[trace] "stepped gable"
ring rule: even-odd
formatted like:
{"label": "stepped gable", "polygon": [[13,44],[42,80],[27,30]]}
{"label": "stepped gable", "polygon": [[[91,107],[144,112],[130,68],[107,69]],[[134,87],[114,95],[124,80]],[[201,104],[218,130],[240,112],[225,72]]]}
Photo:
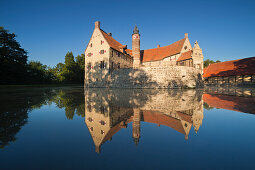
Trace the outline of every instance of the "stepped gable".
{"label": "stepped gable", "polygon": [[156,48],[145,50],[142,51],[142,60],[143,62],[158,61],[170,56],[177,54],[181,52],[183,46],[186,39],[187,38],[184,38],[170,45],[162,47]]}
{"label": "stepped gable", "polygon": [[193,58],[192,57],[192,50],[182,53],[180,57],[179,57],[177,61],[181,61],[189,59]]}
{"label": "stepped gable", "polygon": [[251,75],[255,74],[255,57],[250,57],[252,58],[247,58],[236,60],[234,60],[223,62],[211,64],[206,68],[204,69],[204,73],[203,77],[210,77],[227,76],[246,75]]}

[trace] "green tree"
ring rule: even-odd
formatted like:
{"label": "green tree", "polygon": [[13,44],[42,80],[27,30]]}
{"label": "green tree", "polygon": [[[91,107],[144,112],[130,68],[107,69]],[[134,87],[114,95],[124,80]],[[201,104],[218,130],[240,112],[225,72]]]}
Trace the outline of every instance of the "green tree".
{"label": "green tree", "polygon": [[27,57],[28,59],[27,53],[20,45],[16,40],[16,35],[13,33],[9,33],[9,31],[4,29],[4,27],[0,27],[0,75],[1,79],[0,80],[0,84],[21,84],[25,82],[26,78],[26,71]]}
{"label": "green tree", "polygon": [[208,59],[204,61],[204,68],[208,67],[210,64],[217,63],[221,62],[222,61],[218,60],[216,62],[212,60]]}
{"label": "green tree", "polygon": [[84,75],[85,61],[85,56],[84,54],[80,54],[82,55],[78,55],[75,59],[76,65],[76,70],[77,82],[82,83],[83,83],[84,79]]}
{"label": "green tree", "polygon": [[76,64],[74,60],[74,57],[72,52],[67,52],[67,53],[65,57],[65,62],[63,70],[61,75],[64,77],[64,81],[67,82],[71,83],[74,82],[75,82],[76,78],[75,71],[76,73]]}
{"label": "green tree", "polygon": [[52,69],[46,66],[48,65],[44,65],[38,61],[29,61],[28,66],[28,71],[27,69],[29,79],[29,83],[33,84],[46,83],[50,83],[54,81],[56,79],[54,75],[51,70]]}
{"label": "green tree", "polygon": [[54,75],[55,77],[55,81],[59,82],[63,82],[65,79],[65,77],[63,75],[64,66],[66,66],[64,64],[60,62],[61,63],[58,63],[55,67],[51,69],[51,71]]}

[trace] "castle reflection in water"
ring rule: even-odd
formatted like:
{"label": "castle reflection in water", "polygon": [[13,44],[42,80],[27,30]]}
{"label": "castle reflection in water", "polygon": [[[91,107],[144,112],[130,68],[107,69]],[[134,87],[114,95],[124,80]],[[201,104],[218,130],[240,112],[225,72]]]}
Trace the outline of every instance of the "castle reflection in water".
{"label": "castle reflection in water", "polygon": [[85,122],[91,135],[95,145],[95,149],[99,154],[101,147],[106,141],[111,140],[112,136],[118,132],[122,128],[126,128],[129,123],[132,123],[132,137],[136,145],[141,137],[141,129],[140,127],[141,121],[155,124],[159,126],[162,125],[173,129],[184,135],[184,137],[187,141],[190,132],[193,127],[196,133],[201,126],[204,117],[203,112],[203,97],[202,99],[203,92],[199,91],[189,90],[180,92],[174,90],[170,91],[158,90],[160,91],[140,90],[125,90],[121,89],[117,90],[97,89],[89,89],[85,91]]}

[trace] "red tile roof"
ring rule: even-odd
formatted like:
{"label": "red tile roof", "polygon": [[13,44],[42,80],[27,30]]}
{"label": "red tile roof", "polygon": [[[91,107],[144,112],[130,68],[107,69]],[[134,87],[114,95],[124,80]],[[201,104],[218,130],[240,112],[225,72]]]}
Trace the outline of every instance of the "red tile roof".
{"label": "red tile roof", "polygon": [[239,111],[240,112],[251,113],[255,114],[255,98],[251,97],[245,97],[233,96],[214,94],[203,94],[203,99],[208,105],[212,107],[224,109],[229,110]]}
{"label": "red tile roof", "polygon": [[206,68],[204,69],[204,73],[203,77],[208,77],[221,76],[225,76],[244,75],[250,75],[255,74],[255,57],[250,57],[252,58],[247,58],[236,60],[229,61],[211,64]]}
{"label": "red tile roof", "polygon": [[161,60],[167,57],[180,53],[183,46],[186,38],[184,38],[170,45],[162,47],[151,49],[146,50],[142,51],[142,56],[143,60],[141,61],[145,62],[156,61]]}
{"label": "red tile roof", "polygon": [[178,59],[177,61],[181,61],[191,59],[192,57],[191,58],[192,52],[192,50],[185,52],[181,54],[181,55]]}
{"label": "red tile roof", "polygon": [[[143,60],[143,62],[156,61],[161,60],[167,57],[180,53],[182,48],[185,41],[185,38],[182,39],[170,45],[162,47],[151,49],[146,50],[142,50],[141,53]],[[102,33],[107,42],[110,46],[112,48],[120,52],[124,52],[120,49],[126,48],[126,45],[123,45],[116,40],[101,29],[100,30]],[[124,50],[131,56],[132,56],[132,51],[133,50],[129,49]],[[184,56],[187,58],[189,54],[188,53]]]}
{"label": "red tile roof", "polygon": [[122,52],[121,49],[121,48],[125,47],[124,46],[113,38],[113,37],[109,35],[101,29],[100,30],[102,33],[104,37],[110,46],[112,48],[120,52]]}
{"label": "red tile roof", "polygon": [[131,57],[132,55],[132,50],[130,49],[126,49],[126,51]]}

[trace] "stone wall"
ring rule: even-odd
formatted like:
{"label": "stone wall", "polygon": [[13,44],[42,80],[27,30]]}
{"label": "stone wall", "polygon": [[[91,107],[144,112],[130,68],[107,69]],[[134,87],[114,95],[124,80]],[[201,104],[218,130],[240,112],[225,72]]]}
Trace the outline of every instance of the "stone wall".
{"label": "stone wall", "polygon": [[[107,76],[103,79],[99,79],[96,81],[89,81],[85,82],[85,87],[99,87],[122,88],[183,88],[187,87],[192,88],[200,86],[203,84],[201,74],[199,70],[192,67],[178,66],[167,66],[163,67],[142,67],[138,69],[133,69],[131,68],[115,70],[111,72],[109,72]],[[89,76],[94,77],[92,74]]]}

